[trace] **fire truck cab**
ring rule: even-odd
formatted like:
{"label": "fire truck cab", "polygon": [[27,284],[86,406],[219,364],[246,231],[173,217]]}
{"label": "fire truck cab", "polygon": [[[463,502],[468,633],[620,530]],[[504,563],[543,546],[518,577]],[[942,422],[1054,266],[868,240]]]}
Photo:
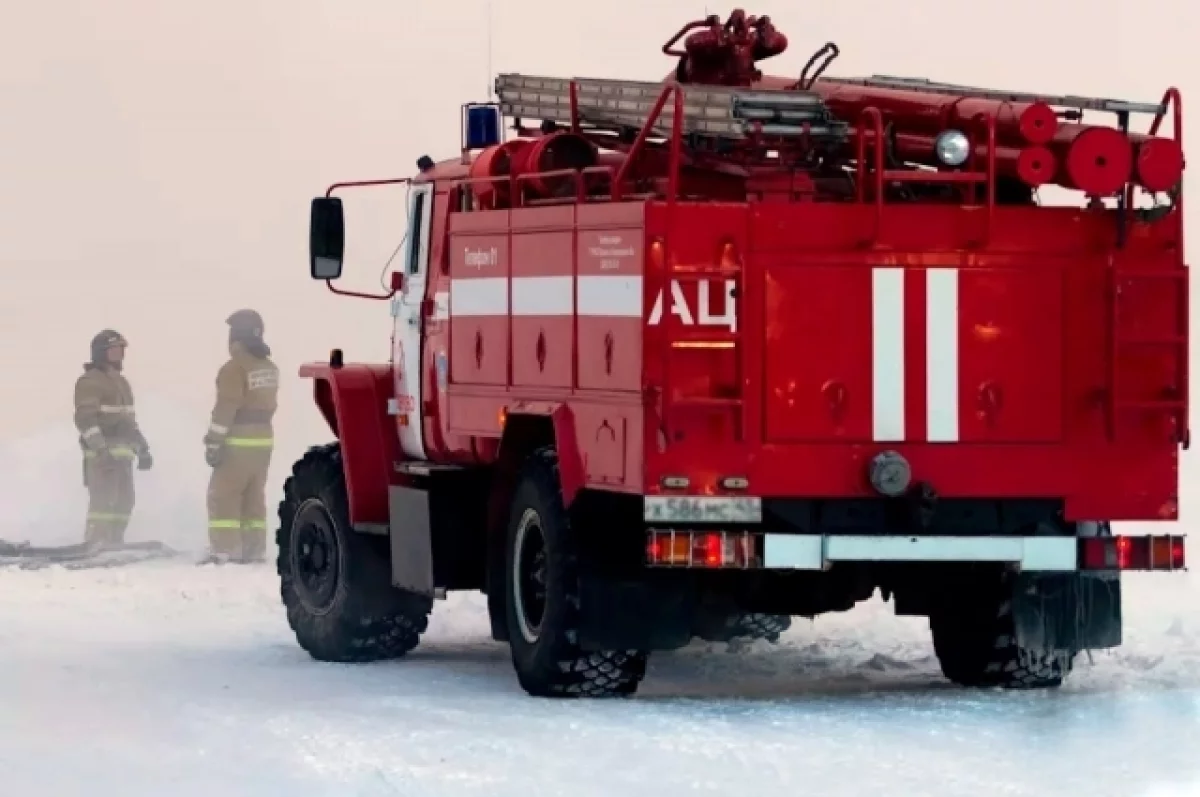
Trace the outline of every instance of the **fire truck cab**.
{"label": "fire truck cab", "polygon": [[[456,589],[485,592],[494,639],[509,642],[519,682],[533,696],[631,695],[644,676],[647,654],[700,639],[777,638],[793,617],[845,610],[880,593],[902,615],[927,616],[945,676],[965,686],[1048,687],[1061,683],[1079,652],[1121,644],[1121,571],[1183,569],[1182,537],[1115,535],[1111,521],[1176,519],[1179,449],[1187,446],[1187,271],[1183,258],[1179,92],[1148,104],[962,87],[911,79],[823,77],[837,47],[822,48],[796,80],[761,75],[753,61],[781,54],[787,42],[766,18],[740,13],[690,23],[664,46],[677,68],[661,83],[500,74],[496,102],[464,106],[460,156],[439,163],[423,156],[414,178],[336,184],[312,202],[310,274],[339,292],[346,228],[339,192],[395,184],[409,190],[404,259],[385,295],[395,322],[390,363],[347,363],[341,351],[301,369],[337,442],[312,449],[295,465],[280,505],[279,570],[289,621],[301,645],[319,660],[360,661],[401,656],[417,645],[435,600]],[[1045,184],[1079,191],[1078,206],[1042,206],[1035,190]],[[1082,112],[1115,114],[1117,127],[1079,124]],[[1148,134],[1130,132],[1131,115],[1153,118]],[[1157,135],[1173,109],[1176,139]]]}

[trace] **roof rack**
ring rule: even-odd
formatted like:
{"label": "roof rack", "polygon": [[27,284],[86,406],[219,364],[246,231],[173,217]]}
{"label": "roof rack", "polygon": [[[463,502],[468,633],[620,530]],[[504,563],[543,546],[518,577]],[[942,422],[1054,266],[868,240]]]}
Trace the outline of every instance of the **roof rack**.
{"label": "roof rack", "polygon": [[[507,73],[498,75],[495,87],[502,113],[516,119],[547,120],[566,126],[575,124],[601,131],[618,132],[642,129],[669,83],[586,78],[567,79]],[[834,118],[818,94],[808,91],[755,90],[740,88],[682,85],[684,100],[683,134],[738,140],[765,137],[785,138],[807,136],[816,139],[843,139],[848,133],[848,124]],[[664,137],[670,136],[675,111],[669,102],[655,121],[653,134]]]}
{"label": "roof rack", "polygon": [[991,89],[937,82],[924,78],[873,75],[865,78],[820,77],[819,82],[847,84],[886,89],[911,90],[955,96],[968,96],[1001,101],[1028,103],[1043,102],[1049,105],[1085,110],[1119,113],[1166,114],[1166,106],[1161,103],[1142,103],[1115,99],[1087,97],[1070,95],[1059,95]]}

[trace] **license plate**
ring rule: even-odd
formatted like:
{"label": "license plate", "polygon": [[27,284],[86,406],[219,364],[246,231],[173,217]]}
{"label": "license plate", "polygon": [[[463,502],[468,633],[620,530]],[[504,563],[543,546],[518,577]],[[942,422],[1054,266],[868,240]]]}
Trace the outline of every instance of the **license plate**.
{"label": "license plate", "polygon": [[647,496],[644,500],[644,518],[647,522],[670,523],[760,523],[762,519],[761,499],[756,497],[668,496]]}

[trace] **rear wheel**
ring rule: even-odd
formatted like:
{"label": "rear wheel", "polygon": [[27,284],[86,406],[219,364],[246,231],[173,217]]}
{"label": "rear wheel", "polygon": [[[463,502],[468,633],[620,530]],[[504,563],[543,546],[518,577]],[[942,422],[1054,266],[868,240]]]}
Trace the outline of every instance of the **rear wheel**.
{"label": "rear wheel", "polygon": [[400,657],[415,648],[426,627],[432,601],[392,587],[387,538],[356,533],[350,527],[340,449],[337,444],[310,449],[295,466],[284,487],[284,498],[279,507],[278,555],[277,568],[281,581],[281,597],[291,626],[301,647],[319,661],[360,662]]}
{"label": "rear wheel", "polygon": [[513,500],[507,533],[505,599],[512,657],[520,686],[530,695],[550,697],[597,697],[633,694],[645,674],[646,654],[637,650],[586,652],[578,646],[579,584],[577,550],[559,486],[557,455],[551,447],[532,453],[523,468]]}
{"label": "rear wheel", "polygon": [[1023,650],[1017,646],[1013,613],[1013,574],[1007,573],[993,577],[984,576],[965,585],[963,592],[956,592],[954,599],[936,607],[929,617],[935,651],[945,676],[954,683],[968,687],[997,687],[1015,689],[1041,689],[1059,687],[1072,669],[1074,654],[1063,655]]}
{"label": "rear wheel", "polygon": [[695,635],[706,642],[734,642],[764,640],[774,643],[778,641],[781,635],[791,627],[791,620],[790,616],[759,613],[734,613],[732,614],[713,614],[706,616],[694,631]]}

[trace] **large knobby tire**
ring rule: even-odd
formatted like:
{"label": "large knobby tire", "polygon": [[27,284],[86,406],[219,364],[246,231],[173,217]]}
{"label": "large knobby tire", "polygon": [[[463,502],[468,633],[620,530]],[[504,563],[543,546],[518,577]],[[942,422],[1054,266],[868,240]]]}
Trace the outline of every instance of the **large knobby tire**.
{"label": "large knobby tire", "polygon": [[294,466],[292,475],[285,483],[279,514],[277,570],[281,580],[281,595],[290,625],[300,646],[317,660],[336,662],[363,662],[396,658],[413,650],[427,626],[432,600],[396,589],[391,584],[388,538],[354,532],[350,526],[340,447],[334,444],[310,449]]}
{"label": "large knobby tire", "polygon": [[934,647],[944,675],[959,686],[982,688],[1033,689],[1058,688],[1071,670],[1074,657],[1022,650],[1017,646],[1013,613],[1012,589],[1013,577],[1011,572],[997,578],[982,577],[968,593],[956,596],[956,600],[937,607],[929,616]]}
{"label": "large knobby tire", "polygon": [[695,632],[700,639],[709,642],[741,642],[763,640],[773,643],[778,642],[782,633],[786,632],[791,626],[791,616],[759,613],[736,613],[707,619]]}
{"label": "large knobby tire", "polygon": [[507,531],[505,569],[505,603],[513,663],[521,688],[534,697],[600,697],[633,694],[646,673],[646,653],[631,650],[587,652],[578,647],[579,585],[577,554],[573,534],[561,494],[557,455],[551,447],[533,452],[523,467],[514,496]]}

